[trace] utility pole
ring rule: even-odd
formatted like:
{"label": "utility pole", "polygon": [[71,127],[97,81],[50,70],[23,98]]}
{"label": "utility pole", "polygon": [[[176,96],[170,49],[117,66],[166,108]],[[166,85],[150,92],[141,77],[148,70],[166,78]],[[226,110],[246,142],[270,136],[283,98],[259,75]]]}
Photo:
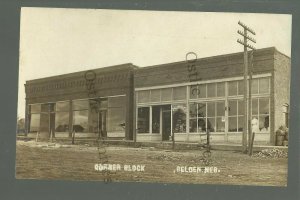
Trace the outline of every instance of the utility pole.
{"label": "utility pole", "polygon": [[249,71],[248,69],[249,75],[249,96],[248,111],[249,109],[248,116],[248,127],[249,132],[248,137],[248,153],[250,157],[252,154],[254,138],[255,134],[252,130],[252,96],[252,79],[253,61],[253,56],[254,50],[253,50],[251,51],[250,52],[250,57]]}
{"label": "utility pole", "polygon": [[[239,20],[238,24],[243,28],[243,31],[238,30],[238,35],[239,33],[242,37],[243,35],[243,40],[238,39],[237,42],[243,45],[244,49],[244,120],[243,135],[242,139],[243,151],[245,154],[247,151],[247,130],[249,131],[248,136],[248,140],[250,143],[251,127],[251,114],[252,110],[251,105],[252,100],[250,99],[251,95],[251,82],[249,81],[249,94],[248,92],[248,86],[247,88],[248,83],[247,78],[248,80],[248,48],[252,50],[252,51],[256,49],[252,46],[248,44],[248,41],[253,41],[251,42],[256,43],[256,40],[249,36],[248,37],[248,33],[250,33],[254,35],[256,35],[254,31],[250,28],[241,22]],[[249,109],[248,106],[248,98],[247,100],[248,93],[249,95]],[[247,115],[248,112],[248,117]]]}

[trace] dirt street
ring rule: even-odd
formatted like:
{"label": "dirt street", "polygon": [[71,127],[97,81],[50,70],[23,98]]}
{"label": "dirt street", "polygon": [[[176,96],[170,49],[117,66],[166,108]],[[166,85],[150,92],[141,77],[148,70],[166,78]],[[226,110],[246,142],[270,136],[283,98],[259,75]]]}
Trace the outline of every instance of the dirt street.
{"label": "dirt street", "polygon": [[[98,148],[85,145],[68,145],[49,143],[36,143],[33,141],[17,141],[16,170],[16,178],[21,179],[38,179],[83,180],[102,180],[106,177],[110,177],[114,182],[124,181],[129,182],[148,182],[171,183],[215,184],[250,185],[286,186],[287,182],[287,158],[268,158],[250,157],[240,152],[226,151],[212,151],[210,166],[205,168],[205,160],[203,157],[203,150],[174,151],[170,150],[163,150],[152,148],[140,148],[109,146],[101,149],[102,153],[101,156],[107,156],[107,164],[119,164],[122,170],[113,171],[106,175],[100,171],[95,170],[95,164],[104,164],[100,161]],[[129,170],[135,170],[135,172]]]}

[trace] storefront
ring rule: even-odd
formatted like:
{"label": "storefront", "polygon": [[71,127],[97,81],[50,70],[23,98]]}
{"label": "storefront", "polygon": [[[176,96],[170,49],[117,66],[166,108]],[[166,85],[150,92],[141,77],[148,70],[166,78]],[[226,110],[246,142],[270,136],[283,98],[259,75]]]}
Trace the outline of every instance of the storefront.
{"label": "storefront", "polygon": [[[143,68],[139,68],[135,73],[135,80],[136,102],[137,106],[136,125],[137,131],[136,135],[137,141],[170,141],[173,134],[175,142],[202,142],[206,140],[207,132],[210,132],[210,139],[212,143],[231,143],[241,144],[244,125],[244,90],[243,67],[243,56],[241,52],[236,54],[223,55],[209,58],[199,59],[195,65],[197,70],[197,80],[190,81],[187,68],[188,62],[179,62]],[[255,130],[256,135],[255,142],[262,144],[270,144],[274,143],[275,129],[285,123],[282,117],[282,110],[281,106],[277,106],[285,103],[289,103],[289,81],[290,59],[280,53],[274,48],[260,49],[255,53],[253,71],[253,76],[251,81],[252,107],[251,112],[252,118],[258,125]]]}
{"label": "storefront", "polygon": [[[101,136],[106,138],[131,140],[151,142],[171,141],[172,137],[177,142],[204,142],[209,131],[211,143],[218,143],[241,144],[244,126],[244,69],[243,52],[198,59],[192,65],[186,61],[139,68],[131,64],[127,64],[96,69],[27,81],[25,85],[26,95],[26,128],[28,136],[35,137],[38,132],[41,137],[70,137],[74,131],[77,137],[95,138]],[[258,125],[252,130],[256,133],[255,142],[262,144],[275,144],[275,132],[280,126],[288,124],[287,117],[288,110],[283,111],[282,107],[289,104],[290,86],[290,58],[282,54],[273,47],[256,50],[254,54],[251,84],[251,119]]]}
{"label": "storefront", "polygon": [[40,137],[44,137],[48,138],[52,136],[57,138],[62,137],[70,137],[74,131],[76,137],[84,137],[88,138],[101,136],[106,138],[123,139],[133,139],[133,133],[132,113],[133,105],[133,71],[135,67],[130,64],[103,68],[41,79],[27,81],[26,86],[26,103],[27,101],[26,120],[27,130],[28,136],[36,137],[37,132]]}
{"label": "storefront", "polygon": [[[225,80],[204,81],[196,83],[186,83],[189,85],[176,87],[166,87],[144,90],[137,90],[137,114],[138,139],[143,140],[154,140],[158,141],[171,139],[171,129],[175,135],[175,141],[201,141],[201,139],[206,139],[206,132],[209,131],[213,137],[213,141],[241,142],[244,123],[243,82],[242,77],[238,77]],[[264,134],[266,138],[270,136],[270,74],[255,76],[252,81],[252,116],[258,120],[259,126],[259,130],[254,130],[258,133]]]}

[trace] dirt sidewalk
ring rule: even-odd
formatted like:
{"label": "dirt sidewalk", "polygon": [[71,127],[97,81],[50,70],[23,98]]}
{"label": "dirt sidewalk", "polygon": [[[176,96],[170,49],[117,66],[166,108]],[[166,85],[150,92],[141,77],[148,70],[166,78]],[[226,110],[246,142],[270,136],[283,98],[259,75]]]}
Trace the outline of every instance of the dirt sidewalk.
{"label": "dirt sidewalk", "polygon": [[[287,186],[287,158],[272,158],[250,157],[240,152],[226,151],[212,151],[211,158],[211,162],[206,167],[203,155],[203,151],[196,150],[180,151],[163,150],[152,148],[139,148],[112,146],[105,146],[105,154],[109,164],[120,164],[123,170],[112,171],[109,175],[113,181],[117,182],[122,181],[172,183],[215,184],[248,185]],[[104,176],[100,171],[95,170],[95,164],[101,164],[97,147],[92,147],[85,145],[66,145],[60,144],[29,141],[17,141],[16,170],[16,178],[23,179],[49,179],[72,180],[103,180]],[[143,165],[145,171],[132,171],[124,170],[124,165],[132,166]],[[204,171],[197,171],[197,167],[202,170]],[[211,167],[211,171],[207,167]]]}

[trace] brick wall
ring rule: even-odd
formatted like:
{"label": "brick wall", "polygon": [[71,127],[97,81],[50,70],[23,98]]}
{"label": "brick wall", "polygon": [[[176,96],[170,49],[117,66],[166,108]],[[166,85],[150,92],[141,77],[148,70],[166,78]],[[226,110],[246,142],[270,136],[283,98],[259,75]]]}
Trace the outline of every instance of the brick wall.
{"label": "brick wall", "polygon": [[[29,104],[32,103],[51,102],[67,100],[73,99],[88,98],[88,89],[86,88],[86,84],[85,75],[87,71],[78,72],[56,76],[27,81],[25,86],[26,96]],[[124,65],[102,68],[96,69],[92,71],[95,72],[95,89],[97,92],[97,96],[111,96],[115,95],[126,94],[129,90],[133,89],[131,82],[134,66],[131,64],[124,64]],[[89,75],[93,75],[90,72]]]}
{"label": "brick wall", "polygon": [[[135,72],[135,87],[145,87],[156,86],[181,83],[190,82],[188,67],[188,63],[185,61],[181,61],[183,62],[178,62],[147,67],[137,69]],[[197,80],[209,80],[242,76],[244,72],[244,68],[243,53],[238,53],[230,54],[198,59],[196,63]],[[273,70],[273,64],[274,54],[275,48],[270,48],[261,49],[257,50],[254,56],[254,62],[253,73],[258,74],[267,73]]]}
{"label": "brick wall", "polygon": [[[284,125],[285,122],[282,108],[283,104],[290,104],[290,81],[291,63],[290,58],[277,51],[276,51],[274,55],[274,107],[275,111],[274,120],[274,125],[275,131],[280,127],[278,126]],[[275,143],[275,139],[276,135],[274,134],[273,138],[270,138],[274,145]]]}

